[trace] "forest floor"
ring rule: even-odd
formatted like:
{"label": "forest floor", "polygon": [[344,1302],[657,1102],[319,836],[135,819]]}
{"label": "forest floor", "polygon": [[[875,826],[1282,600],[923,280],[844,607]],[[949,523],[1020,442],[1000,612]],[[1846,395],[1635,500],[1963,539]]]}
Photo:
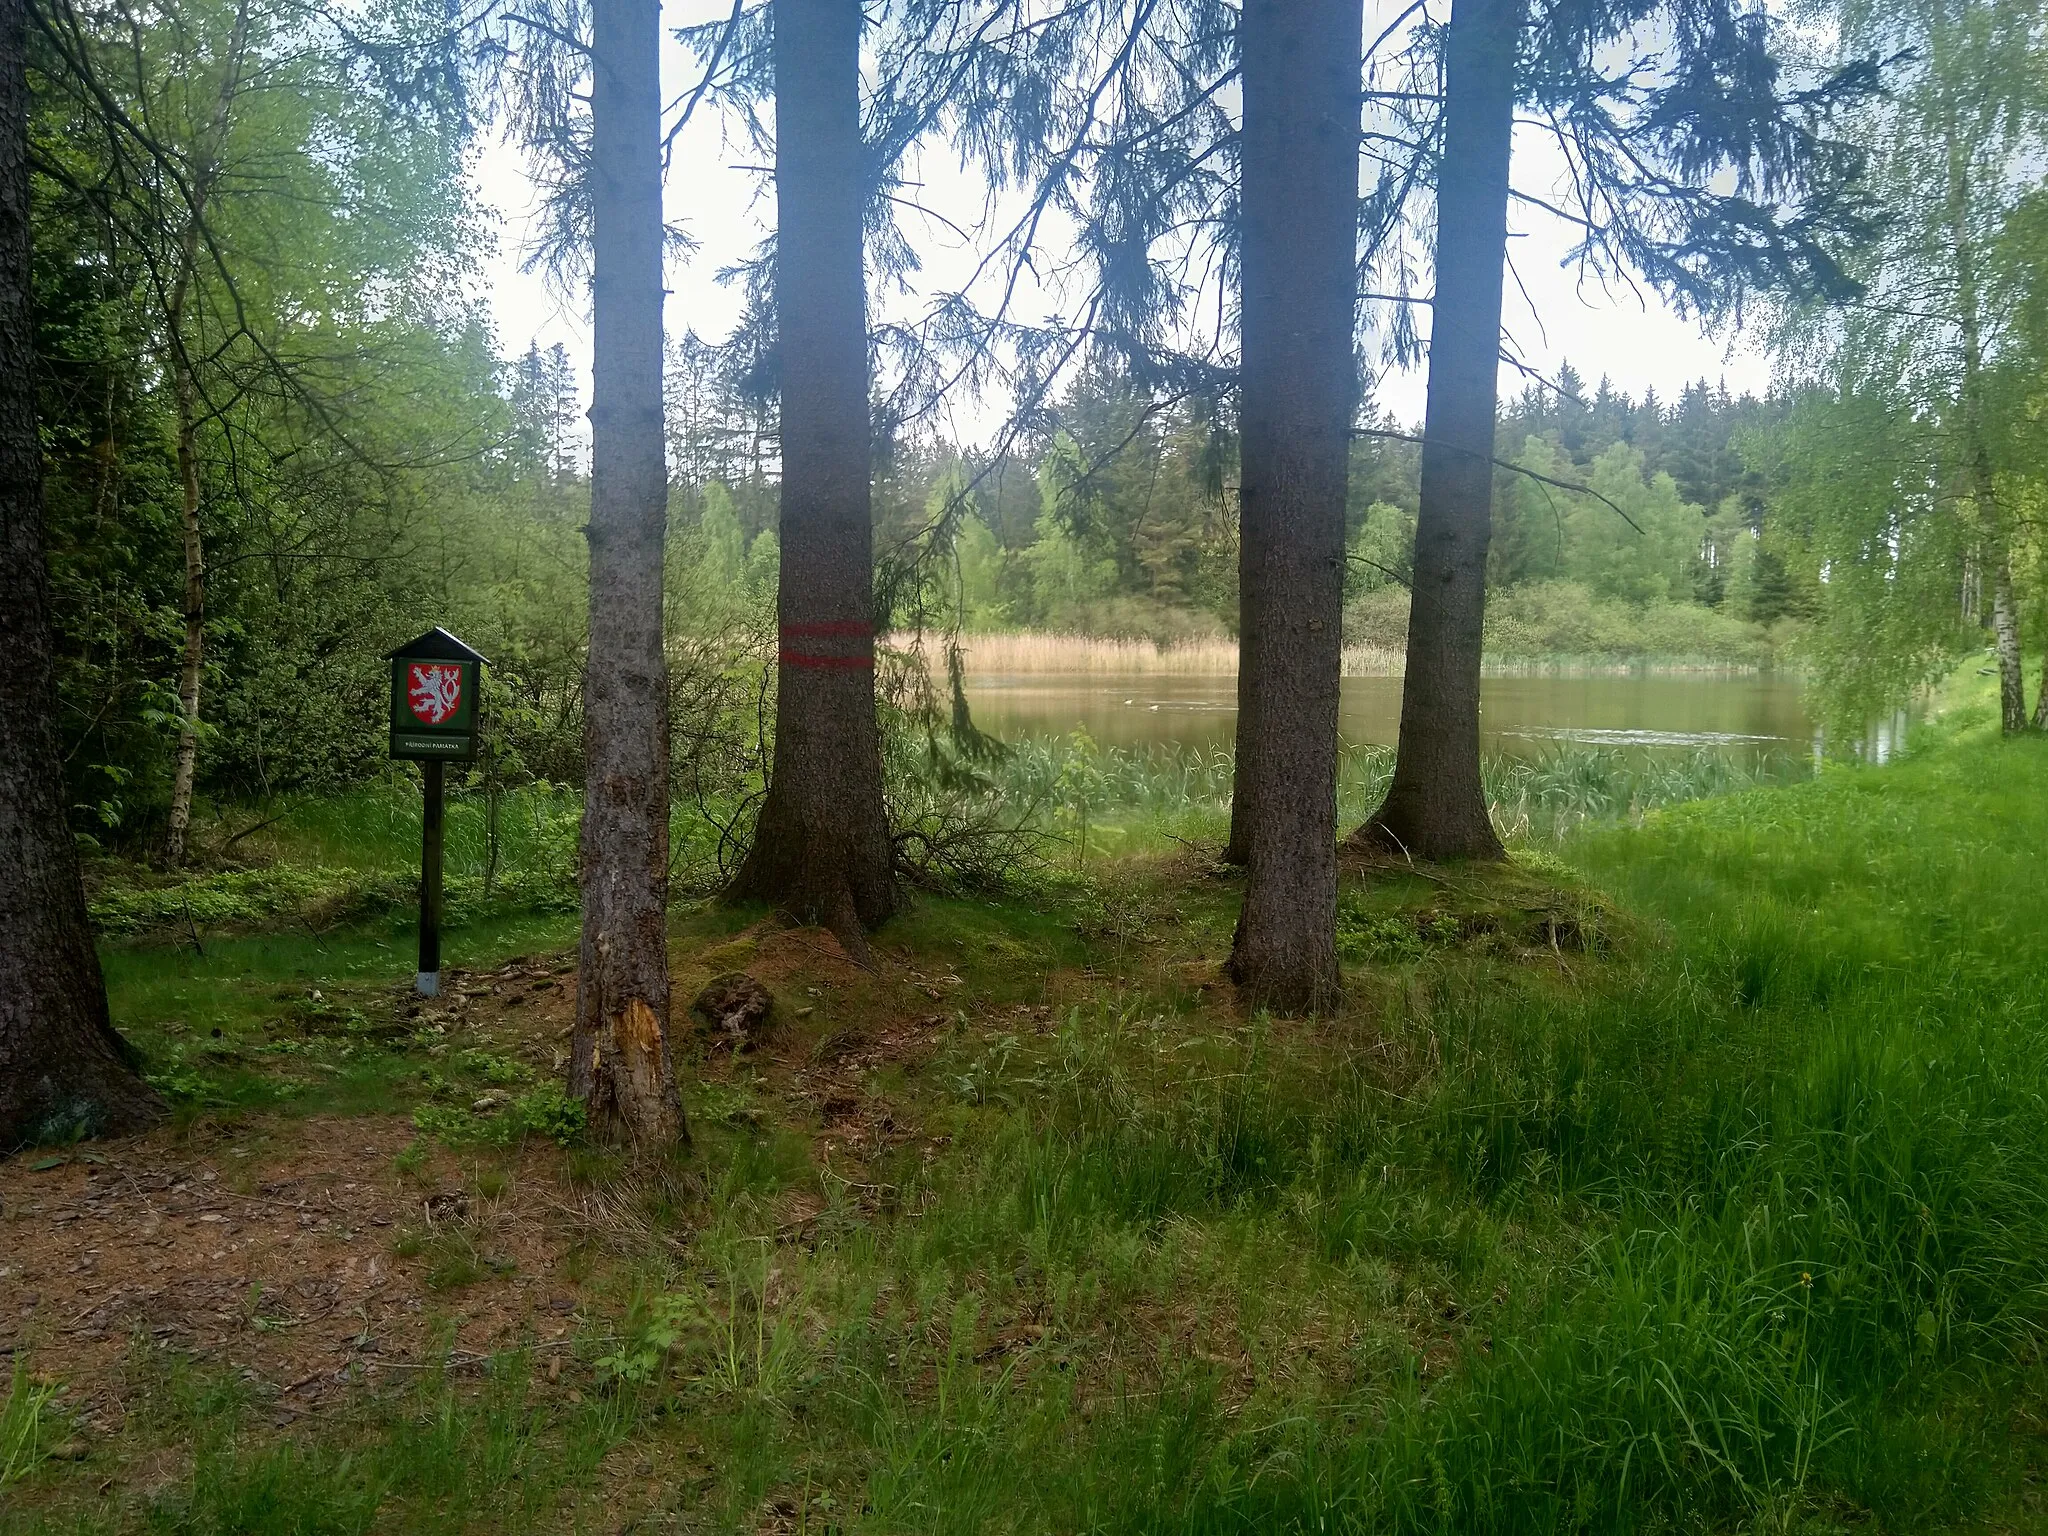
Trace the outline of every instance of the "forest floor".
{"label": "forest floor", "polygon": [[[1349,863],[1340,920],[1349,998],[1340,1016],[1302,1023],[1245,1016],[1221,976],[1239,885],[1195,850],[1125,859],[994,901],[922,896],[856,966],[828,935],[715,905],[680,913],[671,930],[689,1152],[651,1167],[581,1143],[558,1090],[574,989],[571,915],[482,917],[454,934],[445,995],[423,1002],[404,989],[407,930],[390,916],[116,941],[105,951],[115,1011],[176,1107],[148,1136],[40,1149],[0,1163],[0,1365],[14,1364],[0,1435],[0,1531],[256,1532],[743,1530],[2032,1531],[2048,1528],[2048,1070],[2032,951],[2048,915],[2048,741],[1997,742],[1973,697],[1903,762],[1682,806],[1495,869]],[[763,1027],[738,1037],[684,1008],[712,978],[743,970],[774,997]]]}

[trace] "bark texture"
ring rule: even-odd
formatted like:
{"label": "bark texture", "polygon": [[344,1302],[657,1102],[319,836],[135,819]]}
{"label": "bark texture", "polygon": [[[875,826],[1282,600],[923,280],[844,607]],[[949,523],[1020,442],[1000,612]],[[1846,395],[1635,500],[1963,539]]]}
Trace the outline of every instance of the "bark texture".
{"label": "bark texture", "polygon": [[593,7],[592,183],[593,281],[592,502],[588,528],[590,631],[585,690],[586,795],[581,847],[583,924],[569,1091],[585,1103],[595,1133],[650,1149],[682,1141],[686,1134],[667,1041],[671,1007],[666,935],[669,846],[669,738],[662,622],[667,479],[663,436],[662,315],[663,297],[658,0],[597,0]]}
{"label": "bark texture", "polygon": [[1502,858],[1504,851],[1490,820],[1480,775],[1479,690],[1488,547],[1490,542],[1500,325],[1517,48],[1524,21],[1524,0],[1454,0],[1447,46],[1444,153],[1439,174],[1436,273],[1410,621],[1396,772],[1384,803],[1357,836],[1367,842],[1420,858]]}
{"label": "bark texture", "polygon": [[25,72],[26,10],[23,0],[0,0],[0,1154],[45,1134],[112,1133],[141,1127],[162,1111],[160,1101],[134,1072],[135,1056],[110,1022],[64,802],[42,515],[41,464],[33,389]]}
{"label": "bark texture", "polygon": [[1346,487],[1357,374],[1354,358],[1361,11],[1355,0],[1246,0],[1240,27],[1244,104],[1243,142],[1241,552],[1238,764],[1253,770],[1233,794],[1233,839],[1247,866],[1246,890],[1229,967],[1249,1002],[1293,1014],[1328,1010],[1342,995],[1335,942],[1337,749]]}
{"label": "bark texture", "polygon": [[731,896],[771,901],[802,921],[824,923],[857,956],[865,953],[863,931],[882,924],[898,907],[874,699],[873,558],[870,492],[871,428],[863,234],[869,171],[862,142],[858,93],[861,8],[856,0],[774,0],[778,225],[776,275],[781,395],[781,482],[778,693],[772,778],[750,852],[732,884]]}
{"label": "bark texture", "polygon": [[1994,573],[1993,606],[1993,626],[2000,684],[2001,723],[2004,734],[2015,734],[2026,730],[2028,722],[2024,692],[2022,647],[2017,604],[2013,588],[2009,556],[2000,551]]}

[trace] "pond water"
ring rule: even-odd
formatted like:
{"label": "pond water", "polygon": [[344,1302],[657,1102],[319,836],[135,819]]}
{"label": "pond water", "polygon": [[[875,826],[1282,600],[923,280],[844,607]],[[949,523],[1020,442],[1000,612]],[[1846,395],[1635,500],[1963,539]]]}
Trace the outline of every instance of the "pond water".
{"label": "pond water", "polygon": [[[1569,744],[1691,751],[1722,750],[1748,757],[1807,757],[1816,737],[1796,680],[1779,676],[1609,675],[1588,676],[1497,676],[1482,679],[1480,728],[1487,752],[1536,758]],[[977,725],[1006,740],[1086,730],[1099,744],[1129,747],[1162,744],[1227,748],[1234,738],[1236,679],[1229,676],[1097,675],[971,675],[966,684]],[[1402,678],[1346,677],[1341,685],[1340,732],[1347,744],[1393,744],[1398,736]]]}

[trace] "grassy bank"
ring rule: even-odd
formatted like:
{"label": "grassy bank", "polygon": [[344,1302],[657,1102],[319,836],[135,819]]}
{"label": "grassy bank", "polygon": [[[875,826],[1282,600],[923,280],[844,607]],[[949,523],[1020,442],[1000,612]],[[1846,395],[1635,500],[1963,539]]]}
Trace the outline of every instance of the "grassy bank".
{"label": "grassy bank", "polygon": [[[89,867],[90,911],[104,936],[167,935],[204,946],[210,937],[284,928],[310,943],[333,931],[376,926],[408,934],[417,896],[421,799],[411,774],[395,770],[346,794],[295,799],[264,809],[236,808],[200,825],[194,842],[208,868],[171,876],[110,858]],[[1010,742],[1000,757],[974,765],[974,782],[924,796],[956,820],[983,816],[1000,825],[1024,824],[1045,836],[1041,849],[1056,866],[1168,850],[1178,841],[1221,842],[1226,833],[1235,758],[1230,751],[1164,744],[1143,748],[1106,747],[1078,734]],[[1489,757],[1482,767],[1489,803],[1502,834],[1515,844],[1541,848],[1601,825],[1631,822],[1662,806],[1802,776],[1808,764],[1781,754],[1754,759],[1712,750],[1652,753],[1604,746],[1562,745],[1538,757]],[[449,925],[454,929],[523,917],[572,917],[576,909],[575,862],[580,796],[546,784],[506,791],[498,803],[494,853],[489,802],[480,791],[457,788],[449,794],[444,834]],[[704,896],[719,888],[718,828],[693,802],[675,808],[672,878],[683,896]],[[1339,812],[1346,826],[1361,822],[1383,797],[1394,766],[1391,748],[1347,746],[1340,757]]]}
{"label": "grassy bank", "polygon": [[[394,1106],[424,1127],[420,1148],[346,1178],[403,1191],[426,1155],[458,1159],[471,1213],[428,1232],[361,1226],[357,1242],[448,1326],[530,1293],[505,1342],[396,1361],[311,1418],[277,1411],[283,1383],[235,1351],[281,1337],[256,1302],[203,1359],[135,1333],[116,1378],[127,1416],[74,1451],[74,1398],[36,1399],[83,1346],[26,1323],[9,1426],[28,1422],[0,1530],[177,1532],[641,1529],[934,1531],[1817,1532],[2041,1529],[2048,1398],[2048,1070],[2030,940],[2048,921],[2048,741],[1999,742],[1974,702],[1907,760],[1701,800],[1579,835],[1503,870],[1351,867],[1341,903],[1348,1009],[1312,1026],[1243,1017],[1218,982],[1237,890],[1187,855],[1108,862],[1019,900],[925,900],[883,936],[874,973],[741,911],[680,913],[673,932],[679,989],[743,964],[777,993],[775,1031],[752,1052],[693,1037],[682,1053],[696,1147],[658,1176],[518,1130],[468,1104],[493,1081],[518,1094],[545,1080],[553,995],[494,980],[460,1021],[385,1030],[393,995],[350,975],[285,973],[249,939],[231,956],[132,943],[113,950],[117,1014],[152,1055],[223,1029],[185,1059],[186,1149],[260,1192],[300,1125]],[[566,1206],[596,1212],[547,1249],[488,1246]],[[364,1022],[308,1028],[280,984]],[[205,974],[171,1023],[148,987]],[[261,1107],[252,1086],[285,1075],[301,1085],[286,1107]],[[504,933],[474,952],[478,972],[533,941]]]}

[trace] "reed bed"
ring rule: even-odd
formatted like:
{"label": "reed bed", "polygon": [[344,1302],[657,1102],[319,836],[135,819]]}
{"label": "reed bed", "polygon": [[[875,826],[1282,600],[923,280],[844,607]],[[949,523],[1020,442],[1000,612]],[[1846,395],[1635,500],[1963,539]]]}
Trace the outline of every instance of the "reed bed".
{"label": "reed bed", "polygon": [[[968,676],[1234,676],[1238,669],[1238,642],[1225,636],[1213,636],[1159,643],[1148,639],[1021,631],[963,635],[961,639]],[[1491,676],[1628,676],[1639,675],[1725,677],[1757,675],[1761,668],[1706,658],[1662,656],[1620,659],[1610,656],[1496,654],[1485,657],[1481,671]],[[1384,645],[1348,644],[1342,650],[1342,675],[1349,677],[1388,677],[1404,675],[1405,651]],[[914,636],[893,637],[899,648],[911,648]]]}
{"label": "reed bed", "polygon": [[1001,632],[962,636],[969,675],[1043,674],[1050,675],[1129,674],[1201,676],[1234,675],[1238,665],[1237,642],[1224,637],[1207,637],[1162,646],[1151,640],[1037,632]]}
{"label": "reed bed", "polygon": [[[1234,639],[1218,636],[1157,643],[1152,640],[1056,633],[1006,632],[963,636],[962,642],[969,676],[1045,675],[1056,676],[1135,675],[1172,676],[1234,676],[1238,669],[1238,645]],[[1404,671],[1404,653],[1374,645],[1352,645],[1343,649],[1343,676],[1398,676]]]}

